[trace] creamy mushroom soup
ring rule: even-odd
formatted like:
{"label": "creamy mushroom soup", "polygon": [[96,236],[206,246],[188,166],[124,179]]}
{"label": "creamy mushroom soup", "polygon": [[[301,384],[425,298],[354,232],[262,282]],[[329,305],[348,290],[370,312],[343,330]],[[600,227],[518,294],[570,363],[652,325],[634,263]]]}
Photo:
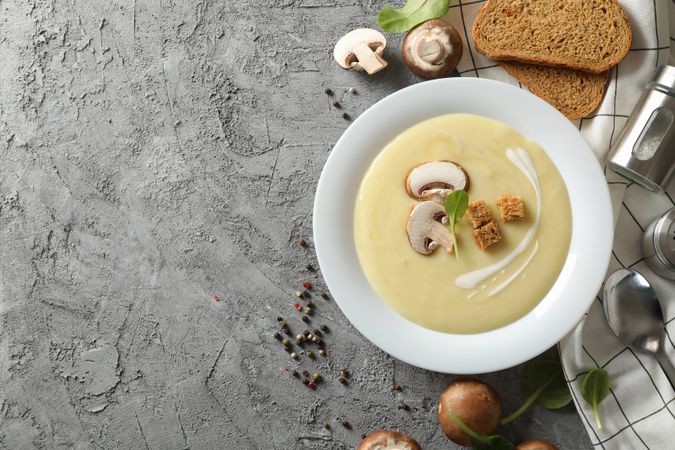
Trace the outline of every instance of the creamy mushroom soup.
{"label": "creamy mushroom soup", "polygon": [[[525,315],[544,297],[556,280],[567,256],[571,231],[571,212],[567,191],[559,172],[540,146],[501,122],[473,115],[455,114],[431,119],[406,130],[386,146],[372,163],[361,184],[355,207],[354,227],[355,243],[361,265],[369,282],[381,298],[402,316],[427,328],[450,333],[478,333],[501,327]],[[495,231],[491,228],[485,231],[488,247],[481,251],[473,229],[474,219],[464,216],[456,225],[459,259],[455,254],[443,205],[442,190],[446,195],[464,181],[470,202],[483,200],[493,217]],[[496,201],[503,195],[517,197],[526,214],[519,220],[504,222]],[[428,222],[412,222],[425,214],[432,219]],[[459,181],[462,169],[468,179]],[[437,201],[438,208],[424,201]],[[501,240],[492,239],[495,233],[500,234]],[[421,172],[427,179],[415,179]],[[454,162],[459,170],[444,162]],[[444,175],[448,180],[432,179]]]}

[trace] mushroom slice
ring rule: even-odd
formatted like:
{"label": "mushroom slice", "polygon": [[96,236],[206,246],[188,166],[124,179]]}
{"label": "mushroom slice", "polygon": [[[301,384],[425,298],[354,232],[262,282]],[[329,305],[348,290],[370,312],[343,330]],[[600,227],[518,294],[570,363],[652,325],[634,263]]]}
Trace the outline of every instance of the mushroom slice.
{"label": "mushroom slice", "polygon": [[403,42],[403,60],[407,67],[415,74],[424,79],[433,79],[447,76],[457,67],[463,52],[463,44],[460,35],[452,26],[440,19],[433,19],[425,22],[415,28],[407,34]]}
{"label": "mushroom slice", "polygon": [[468,190],[469,184],[469,178],[467,174],[461,166],[451,161],[434,161],[421,164],[413,168],[408,175],[406,182],[406,189],[409,195],[416,199],[438,199],[442,200],[455,190]]}
{"label": "mushroom slice", "polygon": [[402,433],[390,430],[377,430],[367,435],[361,442],[357,449],[358,450],[422,450],[422,448],[416,440]]}
{"label": "mushroom slice", "polygon": [[386,44],[386,39],[381,33],[375,30],[366,28],[360,28],[352,31],[343,36],[337,43],[334,49],[334,58],[339,65],[345,69],[359,71],[364,70],[371,75],[385,68],[388,64],[382,57]]}
{"label": "mushroom slice", "polygon": [[432,201],[425,201],[416,205],[411,212],[407,224],[407,232],[409,241],[413,249],[419,253],[425,255],[432,253],[439,245],[451,252],[454,248],[452,237],[448,229],[441,223],[447,220],[447,215],[442,205]]}

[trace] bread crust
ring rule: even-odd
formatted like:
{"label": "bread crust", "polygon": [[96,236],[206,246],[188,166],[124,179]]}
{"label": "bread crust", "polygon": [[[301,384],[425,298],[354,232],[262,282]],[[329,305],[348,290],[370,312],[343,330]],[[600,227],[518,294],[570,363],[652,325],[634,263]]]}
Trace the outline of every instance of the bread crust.
{"label": "bread crust", "polygon": [[617,54],[611,59],[598,61],[596,64],[590,64],[586,65],[560,59],[552,55],[524,53],[525,52],[514,50],[502,50],[499,52],[494,52],[490,49],[486,47],[487,43],[479,32],[479,28],[489,8],[495,5],[500,0],[489,0],[481,8],[477,14],[472,27],[472,35],[475,47],[479,52],[488,57],[497,61],[506,61],[513,60],[523,62],[538,64],[583,71],[592,73],[599,74],[608,70],[619,63],[625,56],[630,48],[633,36],[632,28],[628,15],[617,0],[607,0],[611,3],[618,9],[626,26],[627,38]]}

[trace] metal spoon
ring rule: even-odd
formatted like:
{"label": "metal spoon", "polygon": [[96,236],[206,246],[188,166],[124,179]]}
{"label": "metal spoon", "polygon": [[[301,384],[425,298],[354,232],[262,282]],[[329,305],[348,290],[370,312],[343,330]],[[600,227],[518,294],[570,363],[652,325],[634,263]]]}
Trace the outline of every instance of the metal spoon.
{"label": "metal spoon", "polygon": [[665,339],[664,319],[659,301],[649,282],[640,273],[627,269],[620,269],[612,274],[606,281],[603,293],[603,309],[609,325],[621,342],[635,350],[652,354],[656,359],[675,390],[675,368],[666,355],[664,347]]}

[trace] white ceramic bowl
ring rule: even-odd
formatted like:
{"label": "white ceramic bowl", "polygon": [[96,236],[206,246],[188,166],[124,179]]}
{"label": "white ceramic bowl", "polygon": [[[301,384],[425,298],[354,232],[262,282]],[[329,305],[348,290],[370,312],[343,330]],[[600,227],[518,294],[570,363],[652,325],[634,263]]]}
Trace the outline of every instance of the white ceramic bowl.
{"label": "white ceramic bowl", "polygon": [[[609,192],[600,166],[592,151],[574,126],[554,108],[528,92],[496,81],[470,78],[449,78],[417,84],[394,93],[372,106],[351,124],[336,144],[325,165],[317,188],[314,207],[314,241],[319,263],[327,285],[342,311],[355,327],[375,345],[400,360],[419,367],[440,372],[464,374],[489,372],[513,366],[534,357],[553,345],[572,329],[584,315],[599,290],[609,263],[613,234],[613,226]],[[573,227],[569,254],[562,270],[551,290],[529,314],[508,325],[488,332],[465,335],[444,333],[424,328],[402,317],[381,300],[369,284],[361,268],[354,245],[353,218],[356,197],[362,178],[371,162],[384,146],[404,130],[424,120],[448,113],[470,113],[502,121],[541,145],[555,164],[566,183],[572,209]]]}

